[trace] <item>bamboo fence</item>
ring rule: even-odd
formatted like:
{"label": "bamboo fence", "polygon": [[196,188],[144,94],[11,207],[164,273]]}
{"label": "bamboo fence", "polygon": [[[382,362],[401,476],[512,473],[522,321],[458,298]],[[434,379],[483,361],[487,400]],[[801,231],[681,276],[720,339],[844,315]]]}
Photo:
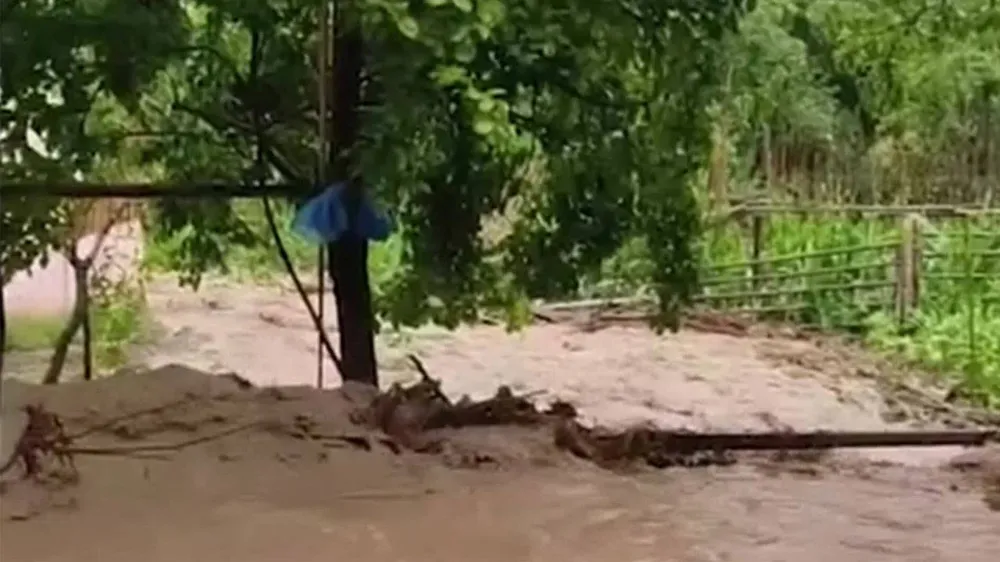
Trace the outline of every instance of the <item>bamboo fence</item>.
{"label": "bamboo fence", "polygon": [[[702,291],[696,300],[700,304],[714,309],[789,319],[815,307],[818,299],[834,300],[837,296],[857,309],[869,311],[893,311],[904,325],[924,302],[935,298],[933,283],[946,282],[960,285],[963,293],[980,304],[1000,303],[1000,284],[989,282],[999,277],[988,271],[1000,262],[1000,231],[973,230],[971,218],[1000,215],[1000,209],[977,209],[969,207],[927,206],[846,206],[838,209],[759,205],[743,208],[741,214],[750,216],[748,239],[750,259],[705,265],[702,272]],[[763,233],[770,218],[778,214],[813,214],[819,215],[857,213],[881,220],[896,220],[895,235],[870,243],[781,255],[768,255]],[[930,217],[959,220],[963,224],[958,248],[950,251],[932,249],[948,236],[941,232],[924,229]],[[962,262],[961,268],[944,271],[929,264],[946,260]],[[846,263],[834,266],[815,266],[815,262],[826,258]]]}

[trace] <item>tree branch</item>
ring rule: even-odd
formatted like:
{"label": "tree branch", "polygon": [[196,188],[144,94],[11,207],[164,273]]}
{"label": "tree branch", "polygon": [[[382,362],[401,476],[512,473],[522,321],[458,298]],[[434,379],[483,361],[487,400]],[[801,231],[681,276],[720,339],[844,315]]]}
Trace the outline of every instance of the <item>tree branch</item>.
{"label": "tree branch", "polygon": [[3,0],[0,4],[0,23],[4,23],[8,21],[13,12],[20,6],[23,0]]}
{"label": "tree branch", "polygon": [[[174,102],[173,108],[188,114],[198,119],[221,134],[227,130],[234,130],[243,135],[254,135],[253,124],[245,123],[232,115],[216,114],[179,102]],[[275,168],[289,183],[300,183],[305,181],[305,175],[298,172],[287,156],[282,153],[268,138],[264,155],[267,163]]]}

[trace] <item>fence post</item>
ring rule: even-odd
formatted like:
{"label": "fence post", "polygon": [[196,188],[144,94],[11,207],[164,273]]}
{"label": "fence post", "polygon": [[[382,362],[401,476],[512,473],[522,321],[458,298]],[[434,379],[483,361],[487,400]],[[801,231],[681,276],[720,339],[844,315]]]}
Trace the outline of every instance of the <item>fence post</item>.
{"label": "fence post", "polygon": [[772,148],[772,132],[768,123],[762,124],[762,156],[764,168],[764,177],[766,193],[770,196],[772,184],[774,179],[773,175],[774,167]]}
{"label": "fence post", "polygon": [[912,255],[911,262],[912,266],[911,275],[911,308],[916,310],[919,306],[922,283],[923,253],[923,245],[922,226],[924,223],[924,217],[915,214],[910,222],[911,238],[911,247]]}
{"label": "fence post", "polygon": [[904,327],[913,309],[917,306],[919,295],[921,251],[920,221],[917,216],[910,214],[902,216],[899,224],[900,244],[897,250],[895,264],[895,310],[900,327]]}
{"label": "fence post", "polygon": [[757,290],[759,285],[760,267],[760,261],[762,256],[763,244],[763,240],[764,218],[760,212],[754,212],[751,217],[751,234],[752,238],[751,259],[751,285],[753,290]]}

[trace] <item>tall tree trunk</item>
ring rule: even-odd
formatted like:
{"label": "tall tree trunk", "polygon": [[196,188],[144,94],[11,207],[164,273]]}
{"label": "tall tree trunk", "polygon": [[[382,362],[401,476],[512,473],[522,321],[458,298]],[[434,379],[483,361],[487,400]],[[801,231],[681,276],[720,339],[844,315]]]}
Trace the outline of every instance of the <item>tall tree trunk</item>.
{"label": "tall tree trunk", "polygon": [[359,135],[362,76],[364,61],[364,39],[359,25],[344,24],[341,14],[334,14],[332,91],[334,95],[332,109],[332,133],[333,149],[330,153],[330,163],[333,179],[347,183],[344,196],[349,228],[339,240],[327,246],[327,266],[332,281],[337,314],[344,379],[378,386],[378,375],[374,344],[374,319],[370,281],[367,268],[368,240],[354,234],[353,227],[365,188],[362,177],[357,177],[355,151]]}

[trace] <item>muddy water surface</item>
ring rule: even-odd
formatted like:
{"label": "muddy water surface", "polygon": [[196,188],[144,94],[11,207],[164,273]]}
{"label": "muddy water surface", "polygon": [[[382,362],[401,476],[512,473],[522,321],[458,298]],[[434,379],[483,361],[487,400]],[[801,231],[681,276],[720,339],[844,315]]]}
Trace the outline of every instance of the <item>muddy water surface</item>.
{"label": "muddy water surface", "polygon": [[[428,561],[735,562],[991,562],[1000,559],[1000,513],[987,509],[981,487],[939,467],[956,453],[938,449],[914,453],[900,450],[837,455],[848,467],[745,466],[617,475],[586,466],[537,467],[529,461],[486,470],[446,470],[439,462],[341,452],[323,456],[293,439],[270,443],[264,451],[259,436],[190,450],[167,461],[100,458],[80,458],[82,484],[66,496],[21,487],[0,498],[0,561],[5,562],[199,562]],[[859,378],[851,361],[802,341],[765,340],[689,332],[659,338],[647,330],[613,329],[587,334],[566,326],[548,326],[511,336],[497,329],[477,327],[450,334],[422,334],[403,348],[381,342],[387,362],[415,349],[452,394],[491,395],[500,384],[574,402],[589,419],[612,426],[650,420],[663,427],[710,429],[885,429],[884,402],[872,380]],[[309,385],[315,378],[315,338],[292,295],[220,289],[208,294],[165,292],[151,302],[170,336],[149,352],[148,364],[183,363],[215,372],[235,371],[257,385]],[[46,403],[66,418],[88,415],[91,423],[171,400],[171,396],[215,392],[220,377],[202,375],[185,388],[176,372],[118,377],[74,388],[67,384],[44,392],[66,392]],[[330,395],[299,388],[300,402],[254,403],[252,414],[288,421],[301,413],[319,419],[331,411]],[[171,427],[195,431],[199,423],[217,424],[207,404],[190,410],[185,425],[171,419]],[[409,377],[405,361],[383,365],[386,379]],[[795,355],[794,368],[774,360],[775,355]],[[520,436],[514,432],[504,446],[520,451]],[[5,390],[8,408],[17,393]],[[16,497],[27,489],[38,497]]]}
{"label": "muddy water surface", "polygon": [[[311,469],[297,478],[288,470],[269,474],[272,486],[258,488],[264,475],[233,474],[227,487],[210,483],[218,478],[217,468],[186,468],[186,484],[161,490],[136,486],[129,497],[92,501],[78,513],[52,514],[35,521],[3,524],[2,559],[22,562],[88,560],[204,561],[234,559],[250,562],[290,559],[308,562],[335,558],[364,561],[526,561],[564,559],[599,562],[646,561],[707,562],[726,560],[742,562],[936,561],[963,562],[995,561],[1000,553],[1000,514],[987,510],[976,487],[952,491],[953,480],[929,471],[886,467],[859,472],[815,474],[768,473],[749,467],[667,471],[662,473],[619,476],[584,467],[572,471],[545,469],[410,474],[378,489],[361,490],[332,482],[324,489],[314,488],[320,475]],[[116,487],[121,491],[136,483],[123,482]],[[414,475],[427,487],[413,486]]]}

